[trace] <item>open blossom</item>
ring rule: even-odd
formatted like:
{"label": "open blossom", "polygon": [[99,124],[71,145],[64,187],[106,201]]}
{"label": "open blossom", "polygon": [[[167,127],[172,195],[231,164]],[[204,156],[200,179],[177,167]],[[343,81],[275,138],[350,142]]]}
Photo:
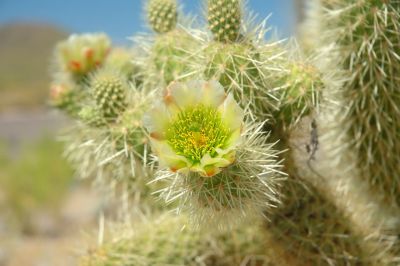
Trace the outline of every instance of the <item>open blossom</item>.
{"label": "open blossom", "polygon": [[57,106],[63,103],[65,97],[70,91],[70,89],[66,86],[62,84],[55,84],[50,87],[50,98],[51,104]]}
{"label": "open blossom", "polygon": [[105,34],[100,33],[98,34],[92,34],[72,35],[66,40],[60,43],[57,47],[56,53],[58,61],[63,70],[67,71],[75,75],[84,75],[99,66],[103,63],[110,49],[111,43],[109,39]]}
{"label": "open blossom", "polygon": [[150,112],[145,115],[144,123],[149,133],[152,146],[162,165],[169,167],[170,171],[183,173],[196,172],[203,176],[212,176],[220,172],[222,168],[226,167],[235,161],[235,149],[240,142],[240,137],[244,112],[235,101],[231,94],[226,95],[223,88],[217,81],[191,81],[186,83],[174,82],[166,89],[162,103],[157,104]]}

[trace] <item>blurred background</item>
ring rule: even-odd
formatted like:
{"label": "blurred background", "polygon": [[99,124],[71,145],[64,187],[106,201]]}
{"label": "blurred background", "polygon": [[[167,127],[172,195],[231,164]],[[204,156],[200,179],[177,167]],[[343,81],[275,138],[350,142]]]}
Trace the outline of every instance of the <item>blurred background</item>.
{"label": "blurred background", "polygon": [[[43,266],[76,265],[74,255],[84,241],[84,232],[94,232],[102,205],[102,198],[90,189],[90,185],[74,177],[74,172],[62,156],[63,146],[57,139],[61,129],[68,127],[69,121],[46,105],[50,78],[51,57],[55,44],[72,33],[97,32],[105,32],[112,38],[114,45],[130,46],[128,38],[139,32],[148,31],[142,11],[143,0],[84,0],[55,1],[51,0],[0,0],[0,265],[37,265]],[[282,39],[295,35],[295,28],[303,16],[301,9],[303,1],[297,0],[248,0],[248,9],[256,12],[260,20],[272,14],[267,23]],[[181,0],[185,13],[202,16],[203,0]]]}

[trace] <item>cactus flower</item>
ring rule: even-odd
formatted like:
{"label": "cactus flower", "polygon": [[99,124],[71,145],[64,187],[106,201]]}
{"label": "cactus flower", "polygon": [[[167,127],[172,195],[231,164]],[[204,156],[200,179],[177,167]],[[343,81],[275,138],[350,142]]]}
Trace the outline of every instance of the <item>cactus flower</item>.
{"label": "cactus flower", "polygon": [[74,85],[69,82],[62,81],[58,81],[50,87],[49,100],[49,104],[54,107],[67,113],[70,117],[75,117],[80,108],[77,101],[81,96]]}
{"label": "cactus flower", "polygon": [[235,101],[231,94],[226,95],[223,88],[217,81],[192,81],[185,83],[173,82],[166,90],[162,102],[154,107],[150,112],[145,115],[144,123],[149,133],[152,146],[162,165],[169,167],[170,171],[182,173],[196,172],[203,176],[212,176],[218,173],[225,167],[233,163],[235,159],[235,148],[240,141],[240,136],[244,112]]}
{"label": "cactus flower", "polygon": [[70,88],[62,84],[54,84],[56,85],[52,85],[50,89],[50,100],[52,105],[57,106],[62,105],[64,101],[66,94],[67,96],[70,91]]}
{"label": "cactus flower", "polygon": [[62,69],[74,75],[84,75],[101,65],[104,61],[110,49],[111,42],[105,34],[100,33],[98,34],[92,34],[72,35],[66,40],[60,43],[57,47],[56,53],[58,62]]}

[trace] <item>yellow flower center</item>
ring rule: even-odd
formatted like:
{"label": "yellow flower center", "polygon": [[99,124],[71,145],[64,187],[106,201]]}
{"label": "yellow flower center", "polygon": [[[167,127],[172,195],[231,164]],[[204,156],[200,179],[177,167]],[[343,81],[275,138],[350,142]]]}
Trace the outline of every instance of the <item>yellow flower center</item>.
{"label": "yellow flower center", "polygon": [[200,104],[193,107],[190,107],[178,114],[168,127],[166,136],[169,144],[177,154],[185,157],[195,163],[199,162],[204,155],[208,153],[212,157],[217,155],[216,148],[225,148],[228,139],[230,135],[230,131],[227,126],[223,123],[220,113],[214,108]]}

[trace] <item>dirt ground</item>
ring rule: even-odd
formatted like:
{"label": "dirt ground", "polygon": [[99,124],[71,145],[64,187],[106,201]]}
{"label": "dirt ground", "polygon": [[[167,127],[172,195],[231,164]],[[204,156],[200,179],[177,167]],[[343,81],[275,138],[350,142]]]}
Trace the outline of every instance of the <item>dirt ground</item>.
{"label": "dirt ground", "polygon": [[75,187],[69,194],[65,200],[57,216],[51,216],[44,213],[37,215],[32,222],[35,228],[33,229],[34,233],[28,234],[17,234],[9,230],[10,225],[4,224],[5,220],[0,220],[0,266],[72,266],[77,265],[77,257],[85,251],[87,236],[96,229],[97,220],[102,206],[100,196],[88,188],[84,187]]}

